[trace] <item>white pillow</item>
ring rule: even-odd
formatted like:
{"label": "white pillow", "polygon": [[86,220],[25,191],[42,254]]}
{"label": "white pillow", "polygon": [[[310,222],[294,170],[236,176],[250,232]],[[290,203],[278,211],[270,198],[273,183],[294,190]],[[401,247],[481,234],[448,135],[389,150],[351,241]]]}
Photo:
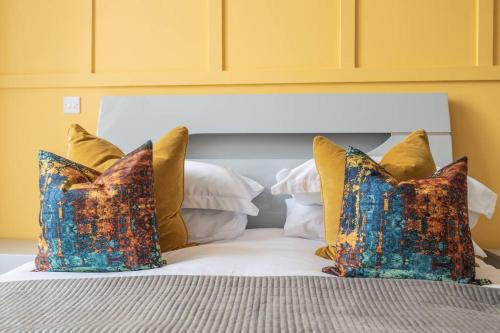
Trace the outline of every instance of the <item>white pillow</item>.
{"label": "white pillow", "polygon": [[186,160],[185,165],[185,183],[183,208],[210,209],[237,212],[255,216],[258,214],[259,210],[251,201],[264,190],[263,186],[253,180],[238,174],[233,171],[223,167],[207,163]]}
{"label": "white pillow", "polygon": [[315,240],[324,240],[323,213],[323,206],[315,205],[302,205],[296,202],[294,198],[286,199],[287,213],[284,229],[285,236],[305,238]]}
{"label": "white pillow", "polygon": [[242,235],[246,229],[247,221],[247,215],[242,213],[232,212],[228,211],[199,209],[182,209],[182,213],[188,232],[189,238],[189,242],[202,243],[207,243],[215,241],[233,239]]}
{"label": "white pillow", "polygon": [[316,168],[314,159],[311,159],[292,169],[282,169],[276,174],[277,183],[271,187],[271,193],[276,195],[279,194],[286,194],[295,195],[300,193],[321,192],[320,178]]}
{"label": "white pillow", "polygon": [[311,192],[307,193],[299,193],[293,194],[293,198],[297,201],[297,203],[304,205],[323,205],[321,194],[321,192]]}
{"label": "white pillow", "polygon": [[[491,219],[496,208],[497,194],[490,189],[486,186],[472,177],[468,176],[467,180],[468,194],[468,204],[469,212],[475,212],[484,215],[486,218]],[[470,227],[473,228],[477,221],[477,216],[472,224],[470,222]],[[469,216],[469,217],[471,221],[471,217]]]}

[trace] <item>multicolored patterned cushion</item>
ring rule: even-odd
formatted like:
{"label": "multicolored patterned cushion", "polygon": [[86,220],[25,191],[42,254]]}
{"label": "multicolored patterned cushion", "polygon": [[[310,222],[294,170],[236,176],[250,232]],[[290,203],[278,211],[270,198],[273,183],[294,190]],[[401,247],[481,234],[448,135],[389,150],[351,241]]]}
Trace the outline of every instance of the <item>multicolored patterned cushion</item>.
{"label": "multicolored patterned cushion", "polygon": [[[324,222],[326,246],[319,248],[315,253],[326,259],[335,259],[335,252],[343,201],[343,189],[345,174],[345,149],[337,145],[325,137],[319,136],[314,139],[313,147],[315,163],[320,176],[322,197],[324,205]],[[413,132],[389,149],[382,158],[380,164],[399,181],[430,177],[436,170],[427,135],[424,129],[420,129]]]}
{"label": "multicolored patterned cushion", "polygon": [[118,161],[102,174],[96,171],[46,151],[40,151],[39,158],[41,203],[40,216],[41,232],[38,253],[35,262],[37,271],[107,272],[148,269],[160,267],[162,263],[155,213],[154,188],[152,160],[152,143],[148,142]]}
{"label": "multicolored patterned cushion", "polygon": [[467,159],[464,157],[438,171],[430,178],[398,182],[392,175],[362,152],[350,147],[346,153],[345,180],[342,212],[340,222],[340,228],[337,240],[336,274],[340,276],[355,277],[408,278],[461,282],[466,283],[473,282],[475,276],[474,255],[467,215]]}
{"label": "multicolored patterned cushion", "polygon": [[[155,142],[153,148],[153,165],[154,173],[156,217],[160,239],[160,244],[162,252],[170,251],[188,246],[188,232],[180,212],[184,197],[184,163],[188,140],[188,128],[180,126],[171,130]],[[126,155],[118,147],[103,139],[89,133],[79,125],[74,124],[69,127],[67,142],[67,157],[71,160],[101,172],[105,172],[108,168]]]}

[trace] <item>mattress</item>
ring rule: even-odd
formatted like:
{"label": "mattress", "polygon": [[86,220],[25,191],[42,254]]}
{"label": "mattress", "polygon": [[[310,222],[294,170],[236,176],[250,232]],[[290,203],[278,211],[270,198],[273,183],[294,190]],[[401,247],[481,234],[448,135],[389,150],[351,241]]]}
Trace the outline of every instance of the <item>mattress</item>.
{"label": "mattress", "polygon": [[[217,242],[185,248],[162,254],[168,264],[160,268],[129,272],[105,273],[34,272],[34,263],[30,262],[0,276],[0,282],[30,280],[67,279],[94,278],[106,278],[124,276],[190,275],[213,276],[331,276],[321,272],[323,267],[331,265],[331,261],[318,257],[314,253],[317,248],[324,244],[320,241],[284,236],[283,229],[275,228],[247,229],[244,234],[237,239]],[[487,278],[493,281],[492,287],[500,288],[500,271],[488,265],[477,268],[477,277],[482,278]]]}

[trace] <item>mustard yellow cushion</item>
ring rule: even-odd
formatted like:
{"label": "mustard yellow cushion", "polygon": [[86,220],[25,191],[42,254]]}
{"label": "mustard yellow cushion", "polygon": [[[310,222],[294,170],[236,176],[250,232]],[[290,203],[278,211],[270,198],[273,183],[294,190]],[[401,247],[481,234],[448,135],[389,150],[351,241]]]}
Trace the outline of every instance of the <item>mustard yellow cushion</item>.
{"label": "mustard yellow cushion", "polygon": [[431,177],[436,170],[436,166],[432,156],[427,135],[424,130],[419,129],[409,135],[401,142],[392,147],[383,157],[380,164],[383,168],[394,176],[399,182],[414,179],[422,179]]}
{"label": "mustard yellow cushion", "polygon": [[[314,139],[313,150],[316,167],[320,176],[324,215],[324,225],[326,246],[318,249],[316,254],[327,259],[335,259],[335,249],[339,227],[343,196],[345,164],[345,150],[325,137],[318,136]],[[421,179],[430,177],[436,170],[427,135],[425,131],[420,129],[410,134],[401,142],[392,147],[382,158],[380,165],[400,182],[411,179]]]}
{"label": "mustard yellow cushion", "polygon": [[[188,236],[186,227],[180,212],[184,194],[184,162],[188,139],[188,130],[184,127],[176,127],[156,142],[153,147],[153,162],[156,210],[158,230],[160,237],[160,244],[162,252],[173,250],[187,245]],[[103,172],[125,155],[122,151],[111,143],[89,133],[79,125],[74,124],[69,127],[67,138],[68,143],[67,152],[67,157],[71,160],[101,172]]]}

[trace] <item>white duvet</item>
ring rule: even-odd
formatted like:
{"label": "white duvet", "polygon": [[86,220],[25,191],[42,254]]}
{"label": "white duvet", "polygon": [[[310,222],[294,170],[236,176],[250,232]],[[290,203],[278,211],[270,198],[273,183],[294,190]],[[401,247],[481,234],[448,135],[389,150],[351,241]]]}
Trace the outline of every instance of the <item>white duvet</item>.
{"label": "white duvet", "polygon": [[322,246],[322,242],[298,238],[285,237],[282,229],[269,228],[249,229],[240,237],[236,239],[211,243],[182,249],[163,254],[163,258],[167,260],[167,265],[157,269],[128,272],[106,273],[76,273],[54,272],[32,272],[35,263],[30,262],[0,276],[0,281],[47,279],[92,278],[123,276],[152,275],[209,275],[244,276],[276,276],[299,275],[327,275],[320,271],[325,266],[330,265],[331,261],[323,259],[313,254],[318,247]]}
{"label": "white duvet", "polygon": [[[0,282],[26,280],[88,278],[101,278],[121,276],[160,275],[208,275],[241,276],[316,276],[327,275],[321,271],[323,267],[331,265],[332,261],[320,258],[314,254],[315,250],[324,244],[318,241],[284,236],[283,229],[263,228],[246,230],[243,236],[233,240],[221,241],[182,249],[163,254],[168,264],[157,269],[128,272],[106,273],[75,273],[53,272],[33,272],[34,263],[30,262],[0,276]],[[477,269],[477,277],[486,277],[496,283],[495,287],[500,287],[500,270],[485,266]]]}

